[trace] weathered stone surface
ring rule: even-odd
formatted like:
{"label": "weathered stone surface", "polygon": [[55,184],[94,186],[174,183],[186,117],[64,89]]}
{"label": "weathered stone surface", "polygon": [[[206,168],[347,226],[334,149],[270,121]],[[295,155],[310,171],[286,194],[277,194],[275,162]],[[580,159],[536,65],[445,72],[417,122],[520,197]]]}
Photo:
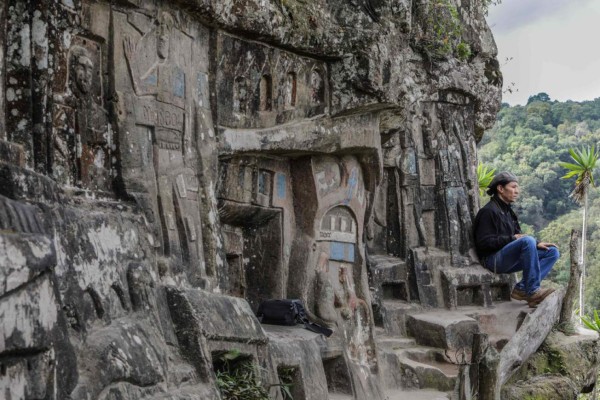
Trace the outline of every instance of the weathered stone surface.
{"label": "weathered stone surface", "polygon": [[96,330],[87,337],[85,347],[89,353],[82,361],[85,368],[79,378],[79,382],[73,393],[75,398],[96,397],[108,386],[122,382],[126,382],[136,387],[141,388],[153,386],[165,380],[166,356],[160,343],[157,328],[145,323],[116,320],[109,326]]}
{"label": "weathered stone surface", "polygon": [[558,375],[541,375],[526,381],[520,382],[505,389],[502,393],[502,398],[508,400],[527,399],[525,398],[552,400],[576,400],[579,392],[571,380],[566,377]]}
{"label": "weathered stone surface", "polygon": [[[502,390],[503,398],[516,398],[517,394],[522,394],[526,390],[538,396],[542,395],[540,391],[545,386],[547,390],[552,389],[559,393],[561,388],[566,388],[564,398],[568,398],[568,393],[576,393],[587,392],[596,384],[597,372],[599,339],[595,332],[582,329],[577,333],[568,337],[561,332],[552,331],[536,352],[519,369],[506,384]],[[549,394],[547,398],[553,398]]]}
{"label": "weathered stone surface", "polygon": [[[12,398],[187,399],[218,399],[213,363],[221,353],[236,349],[261,368],[264,383],[277,382],[279,365],[294,367],[304,385],[295,398],[346,398],[382,400],[381,369],[374,339],[374,322],[395,334],[406,334],[408,315],[424,308],[469,304],[467,289],[482,288],[482,298],[494,300],[498,281],[474,272],[470,228],[478,203],[475,169],[475,143],[496,118],[502,84],[494,43],[480,1],[439,2],[443,18],[456,18],[462,32],[452,42],[466,41],[472,53],[464,59],[430,50],[426,41],[435,26],[427,20],[435,0],[377,2],[224,0],[81,0],[45,1],[10,0],[0,3],[0,272],[0,309],[9,323],[3,325],[0,355],[2,389],[10,387]],[[310,318],[335,330],[328,340],[306,332],[265,334],[252,312],[266,298],[300,298]],[[445,325],[430,334],[442,347],[465,346]],[[462,320],[468,332],[476,331],[472,320]]]}
{"label": "weathered stone surface", "polygon": [[[263,344],[267,343],[267,338],[258,320],[250,310],[246,301],[239,298],[215,295],[201,290],[182,290],[174,288],[167,288],[166,291],[173,318],[177,331],[183,334],[197,336],[203,336],[210,340],[229,341],[236,341],[242,343],[254,343]],[[211,313],[206,312],[211,309]]]}

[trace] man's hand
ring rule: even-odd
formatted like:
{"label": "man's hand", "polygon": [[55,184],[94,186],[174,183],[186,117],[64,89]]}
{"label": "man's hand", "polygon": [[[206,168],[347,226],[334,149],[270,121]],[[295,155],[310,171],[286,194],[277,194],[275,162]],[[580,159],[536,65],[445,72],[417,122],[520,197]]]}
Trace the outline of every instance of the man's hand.
{"label": "man's hand", "polygon": [[524,237],[529,236],[525,234],[516,234],[514,235],[515,239],[516,240],[517,240]]}
{"label": "man's hand", "polygon": [[553,243],[541,242],[537,244],[537,247],[538,249],[549,250],[549,247],[553,247],[557,248],[559,247],[555,244]]}

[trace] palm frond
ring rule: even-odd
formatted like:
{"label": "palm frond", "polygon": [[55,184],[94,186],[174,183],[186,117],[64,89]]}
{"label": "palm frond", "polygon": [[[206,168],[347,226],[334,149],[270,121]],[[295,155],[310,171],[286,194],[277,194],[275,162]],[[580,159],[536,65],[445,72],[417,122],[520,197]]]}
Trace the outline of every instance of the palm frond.
{"label": "palm frond", "polygon": [[479,163],[476,170],[479,190],[480,197],[484,195],[487,188],[491,182],[495,173],[495,168],[491,168],[490,166],[486,165],[479,161]]}
{"label": "palm frond", "polygon": [[567,173],[561,179],[569,179],[575,177],[576,179],[574,188],[570,195],[576,202],[581,203],[585,196],[590,185],[595,188],[595,183],[593,175],[593,171],[600,155],[594,146],[577,149],[568,148],[568,150],[574,163],[564,162],[557,163],[563,168],[567,169]]}

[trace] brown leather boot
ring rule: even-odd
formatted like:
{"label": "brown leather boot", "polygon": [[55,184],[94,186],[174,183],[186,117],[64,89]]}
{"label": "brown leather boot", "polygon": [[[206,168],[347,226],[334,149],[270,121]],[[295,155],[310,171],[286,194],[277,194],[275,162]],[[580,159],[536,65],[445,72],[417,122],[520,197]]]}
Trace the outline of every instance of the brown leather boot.
{"label": "brown leather boot", "polygon": [[555,291],[555,289],[549,288],[540,288],[527,298],[528,306],[531,308],[536,308],[538,304],[542,302],[546,297]]}
{"label": "brown leather boot", "polygon": [[527,300],[527,296],[525,291],[518,289],[515,287],[512,291],[510,296],[511,298],[519,301],[523,300]]}

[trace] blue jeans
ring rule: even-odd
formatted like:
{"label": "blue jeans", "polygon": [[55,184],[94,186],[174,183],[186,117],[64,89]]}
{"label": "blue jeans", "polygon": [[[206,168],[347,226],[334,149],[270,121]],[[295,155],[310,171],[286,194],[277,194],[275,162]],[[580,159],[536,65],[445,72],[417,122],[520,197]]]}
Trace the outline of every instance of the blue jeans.
{"label": "blue jeans", "polygon": [[559,257],[560,254],[557,248],[551,247],[547,250],[537,248],[536,240],[530,236],[525,236],[506,245],[496,253],[483,259],[484,266],[489,270],[496,273],[511,273],[523,271],[523,277],[521,281],[516,284],[515,288],[525,292],[529,296],[539,289],[541,282],[548,274]]}

